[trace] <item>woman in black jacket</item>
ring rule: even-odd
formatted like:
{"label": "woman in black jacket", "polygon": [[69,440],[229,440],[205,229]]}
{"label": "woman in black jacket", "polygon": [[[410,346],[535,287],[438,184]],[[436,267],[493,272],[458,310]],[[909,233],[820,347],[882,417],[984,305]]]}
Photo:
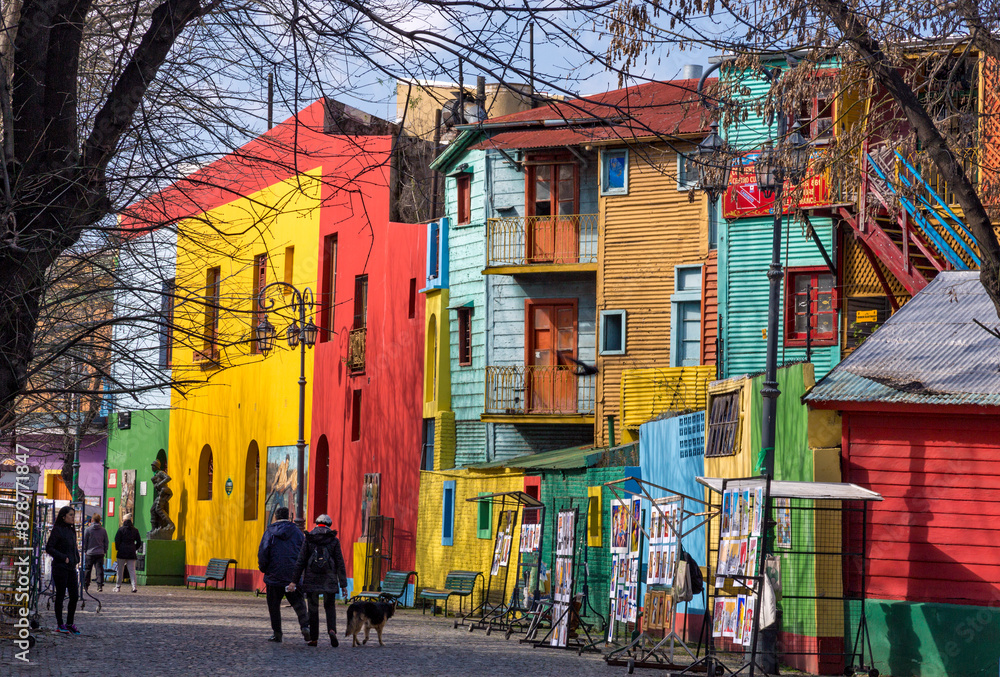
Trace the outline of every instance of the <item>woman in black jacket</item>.
{"label": "woman in black jacket", "polygon": [[142,543],[139,531],[133,526],[131,514],[126,514],[114,538],[118,564],[114,592],[119,592],[122,581],[127,568],[130,578],[132,593],[137,592],[136,577],[135,570],[138,551],[141,547]]}
{"label": "woman in black jacket", "polygon": [[[74,525],[75,511],[71,506],[65,506],[58,512],[53,528],[47,541],[45,550],[52,558],[52,580],[56,588],[56,592],[54,601],[58,632],[79,635],[80,633],[74,623],[75,610],[79,595],[76,568],[80,561]],[[68,591],[66,623],[63,622],[62,605]]]}
{"label": "woman in black jacket", "polygon": [[302,627],[303,636],[309,646],[316,646],[318,641],[319,621],[319,597],[322,593],[328,632],[332,646],[337,647],[335,598],[339,587],[345,600],[347,599],[347,580],[345,564],[337,532],[331,529],[332,518],[326,514],[316,517],[316,527],[306,534],[297,561],[292,581],[286,589],[294,592],[297,586],[296,582],[302,579],[302,586],[308,606],[308,627]]}

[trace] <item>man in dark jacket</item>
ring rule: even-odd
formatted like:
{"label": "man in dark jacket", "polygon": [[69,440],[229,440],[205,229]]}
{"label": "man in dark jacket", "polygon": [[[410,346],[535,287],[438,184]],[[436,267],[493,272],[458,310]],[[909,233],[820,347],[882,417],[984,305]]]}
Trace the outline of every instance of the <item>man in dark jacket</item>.
{"label": "man in dark jacket", "polygon": [[95,514],[92,518],[92,524],[85,530],[83,538],[83,546],[85,561],[85,590],[89,590],[92,568],[96,567],[98,592],[102,592],[104,581],[103,561],[109,547],[109,541],[106,530],[102,525],[100,516]]}
{"label": "man in dark jacket", "polygon": [[289,521],[289,509],[282,506],[275,511],[274,522],[266,529],[258,550],[258,568],[263,573],[266,586],[266,598],[273,634],[268,641],[281,643],[282,637],[280,606],[283,597],[286,597],[298,616],[300,627],[306,627],[309,622],[301,591],[286,591],[286,587],[292,582],[298,555],[305,538],[301,529]]}
{"label": "man in dark jacket", "polygon": [[115,542],[118,565],[115,592],[119,591],[126,569],[128,569],[133,593],[137,591],[135,569],[137,554],[142,544],[141,538],[138,530],[133,526],[131,514],[124,515],[124,519],[115,536]]}
{"label": "man in dark jacket", "polygon": [[336,530],[331,530],[332,520],[328,515],[323,514],[316,518],[316,527],[305,536],[305,540],[299,553],[289,590],[294,591],[298,580],[302,577],[302,586],[308,601],[308,628],[303,625],[303,633],[309,646],[317,646],[319,623],[319,595],[323,593],[328,632],[332,646],[337,647],[335,596],[339,588],[347,599],[347,580],[345,564]]}

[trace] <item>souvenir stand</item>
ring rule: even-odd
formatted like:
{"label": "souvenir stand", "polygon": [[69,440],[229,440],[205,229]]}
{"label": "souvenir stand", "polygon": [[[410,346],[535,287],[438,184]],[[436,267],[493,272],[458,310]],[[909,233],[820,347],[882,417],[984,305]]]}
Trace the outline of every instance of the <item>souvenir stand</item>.
{"label": "souvenir stand", "polygon": [[[526,631],[542,607],[540,585],[542,554],[542,540],[545,518],[545,507],[540,504],[536,506],[523,505],[518,553],[517,578],[506,613],[500,620],[504,628],[506,638],[509,639],[514,632]],[[487,634],[491,633],[488,627]]]}
{"label": "souvenir stand", "polygon": [[[630,675],[636,666],[678,669],[685,667],[675,662],[676,647],[680,646],[693,662],[696,658],[676,629],[677,605],[674,594],[679,565],[683,551],[683,537],[702,526],[708,520],[701,520],[696,526],[684,531],[685,517],[700,517],[705,514],[685,512],[685,501],[705,504],[700,500],[637,478],[622,478],[605,484],[616,497],[612,504],[612,531],[611,535],[612,567],[612,612],[609,625],[618,621],[627,625],[633,624],[630,642],[609,653],[606,659],[609,664],[627,666]],[[650,504],[650,524],[648,534],[639,521],[638,528],[640,540],[645,536],[647,560],[646,591],[641,632],[635,632],[637,614],[632,607],[632,597],[637,601],[641,563],[633,580],[629,576],[633,561],[640,559],[637,552],[622,550],[622,517],[615,515],[615,506],[631,504],[628,514],[630,539],[636,508],[642,499]],[[624,499],[618,492],[618,485],[627,482],[638,484],[641,495],[624,489],[632,498]],[[653,498],[648,491],[647,486],[667,493],[665,497]],[[612,626],[608,632],[608,643],[614,642],[617,634]],[[621,587],[624,575],[626,588],[624,596],[615,592]]]}
{"label": "souvenir stand", "polygon": [[[39,626],[38,604],[40,591],[42,549],[46,534],[46,512],[44,503],[36,505],[38,476],[36,472],[19,474],[5,470],[0,475],[0,639],[27,642],[27,647],[20,646],[14,651],[30,649],[36,642],[35,632]],[[29,629],[18,628],[15,623],[22,618],[29,618]],[[21,564],[27,556],[29,572],[24,572]]]}
{"label": "souvenir stand", "polygon": [[[534,642],[533,646],[574,649],[580,654],[584,651],[600,651],[596,647],[597,642],[589,632],[590,625],[580,617],[580,611],[585,599],[577,599],[576,582],[578,576],[576,556],[577,547],[577,530],[580,523],[578,509],[574,507],[560,509],[555,516],[555,540],[553,550],[551,626],[546,634],[539,640]],[[577,636],[580,630],[586,637],[586,642]]]}
{"label": "souvenir stand", "polygon": [[[539,509],[544,517],[544,507],[542,503],[527,493],[520,491],[487,494],[466,499],[474,503],[489,502],[497,509],[496,529],[492,561],[485,593],[479,605],[475,606],[460,621],[456,621],[455,626],[468,624],[470,633],[476,628],[485,628],[489,635],[495,627],[506,631],[510,626],[510,620],[521,611],[521,604],[517,602],[516,586],[509,602],[504,602],[510,571],[510,558],[514,542],[514,537],[522,507]],[[520,576],[522,559],[519,552],[515,576]],[[536,563],[536,588],[532,595],[537,599],[537,567],[538,557]],[[537,532],[539,552],[541,544],[541,529]],[[521,538],[525,537],[522,526]],[[472,618],[478,614],[478,619]]]}
{"label": "souvenir stand", "polygon": [[[849,643],[833,657],[843,661],[843,673],[870,672],[872,659],[865,614],[865,538],[867,519],[867,501],[882,500],[878,494],[852,484],[836,483],[775,481],[766,477],[731,479],[698,477],[697,481],[712,490],[713,515],[718,515],[707,539],[710,567],[714,556],[715,566],[706,583],[710,583],[709,606],[713,623],[706,642],[706,655],[679,674],[705,671],[709,674],[766,674],[759,662],[759,632],[776,621],[777,602],[784,599],[783,608],[796,605],[818,612],[820,599],[828,609],[828,619],[844,624],[844,636],[851,636],[844,610],[851,603],[857,603],[860,613],[852,647]],[[815,659],[822,659],[822,646],[798,647],[786,642],[780,653],[787,661],[807,655]],[[800,532],[807,542],[796,551],[791,544],[793,514],[800,514]],[[859,552],[851,552],[841,529],[859,529]],[[798,578],[807,571],[811,590]],[[779,555],[765,559],[762,555],[768,548]],[[860,571],[854,583],[849,582],[851,571]],[[728,654],[729,660],[723,663],[719,654]],[[768,537],[774,545],[765,544]]]}

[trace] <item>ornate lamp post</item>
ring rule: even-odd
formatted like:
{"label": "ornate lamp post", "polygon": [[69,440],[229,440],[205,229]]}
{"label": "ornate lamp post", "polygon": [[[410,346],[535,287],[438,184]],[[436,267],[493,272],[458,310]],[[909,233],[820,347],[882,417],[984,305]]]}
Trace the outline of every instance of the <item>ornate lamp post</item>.
{"label": "ornate lamp post", "polygon": [[729,177],[729,153],[725,143],[718,133],[718,121],[713,121],[710,126],[710,133],[698,146],[696,150],[701,189],[706,192],[710,202],[714,203],[727,188]]}
{"label": "ornate lamp post", "polygon": [[300,291],[297,287],[283,281],[276,281],[265,286],[259,293],[258,302],[260,308],[264,310],[264,315],[254,330],[258,350],[266,357],[274,347],[277,334],[276,328],[269,322],[266,313],[274,308],[274,299],[265,305],[266,291],[273,287],[282,287],[290,291],[292,295],[291,303],[287,307],[298,314],[298,321],[294,320],[287,330],[287,341],[290,348],[299,348],[300,354],[299,398],[297,456],[297,476],[295,522],[300,528],[305,528],[304,501],[305,449],[306,443],[304,439],[306,382],[305,371],[305,360],[306,348],[314,347],[319,329],[306,314],[313,310],[315,304],[312,290],[307,287]]}

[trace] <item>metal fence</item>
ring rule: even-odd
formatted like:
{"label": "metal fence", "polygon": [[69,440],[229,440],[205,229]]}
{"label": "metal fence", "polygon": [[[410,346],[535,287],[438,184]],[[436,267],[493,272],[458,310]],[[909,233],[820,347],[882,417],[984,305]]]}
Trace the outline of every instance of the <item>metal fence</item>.
{"label": "metal fence", "polygon": [[487,267],[518,266],[556,264],[596,264],[598,251],[598,214],[593,214],[574,215],[507,217],[487,219]]}
{"label": "metal fence", "polygon": [[576,367],[566,366],[486,366],[486,385],[485,408],[487,413],[514,415],[592,415],[595,409],[596,380],[594,375],[577,375]]}

